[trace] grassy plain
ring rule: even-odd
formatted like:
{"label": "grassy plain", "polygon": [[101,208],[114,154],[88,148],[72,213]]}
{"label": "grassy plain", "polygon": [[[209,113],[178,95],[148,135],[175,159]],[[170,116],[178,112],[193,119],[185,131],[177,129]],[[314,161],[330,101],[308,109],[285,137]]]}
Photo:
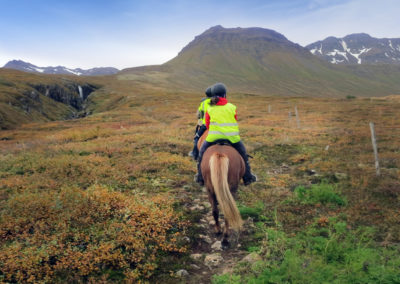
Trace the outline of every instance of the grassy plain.
{"label": "grassy plain", "polygon": [[[10,282],[125,281],[178,282],[173,272],[181,268],[191,271],[189,256],[198,239],[197,220],[188,208],[188,197],[201,189],[192,182],[196,164],[186,156],[191,149],[195,122],[195,111],[203,93],[183,93],[153,89],[137,81],[113,81],[89,98],[93,114],[83,119],[26,124],[17,129],[0,131],[0,280]],[[253,230],[243,234],[241,249],[257,253],[263,258],[250,267],[238,262],[232,272],[212,278],[215,283],[309,283],[323,281],[342,283],[399,283],[400,201],[400,132],[399,101],[398,97],[332,99],[326,98],[274,97],[249,94],[228,94],[230,101],[238,106],[238,116],[242,139],[252,157],[252,166],[260,181],[247,188],[240,188],[237,200],[244,218],[251,217],[254,223]],[[375,121],[382,175],[376,178],[369,128],[369,121]],[[299,112],[299,125],[293,113],[296,105]],[[184,241],[184,236],[189,236],[190,243]]]}

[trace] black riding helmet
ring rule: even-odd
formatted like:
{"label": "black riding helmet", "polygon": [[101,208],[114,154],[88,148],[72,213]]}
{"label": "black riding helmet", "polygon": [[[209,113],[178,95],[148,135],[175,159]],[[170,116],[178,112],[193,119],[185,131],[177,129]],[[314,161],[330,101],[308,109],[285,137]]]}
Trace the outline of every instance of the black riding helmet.
{"label": "black riding helmet", "polygon": [[227,91],[226,86],[222,83],[217,83],[213,85],[211,89],[212,96],[220,97],[224,97],[225,99]]}
{"label": "black riding helmet", "polygon": [[211,92],[212,87],[211,86],[207,88],[205,92],[206,96],[208,97],[212,97],[212,90]]}

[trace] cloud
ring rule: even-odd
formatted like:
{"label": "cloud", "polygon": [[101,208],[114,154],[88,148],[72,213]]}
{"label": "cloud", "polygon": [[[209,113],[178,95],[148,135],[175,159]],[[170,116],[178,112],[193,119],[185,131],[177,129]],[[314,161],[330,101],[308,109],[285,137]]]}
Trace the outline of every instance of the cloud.
{"label": "cloud", "polygon": [[[362,32],[368,33],[372,36],[377,37],[399,37],[398,27],[400,24],[400,5],[394,0],[383,0],[379,1],[371,0],[351,0],[331,6],[321,6],[312,10],[292,18],[276,22],[276,26],[281,28],[281,32],[285,34],[290,40],[297,42],[303,45],[332,36],[342,37],[348,34]],[[324,0],[313,1],[314,3],[323,1]]]}

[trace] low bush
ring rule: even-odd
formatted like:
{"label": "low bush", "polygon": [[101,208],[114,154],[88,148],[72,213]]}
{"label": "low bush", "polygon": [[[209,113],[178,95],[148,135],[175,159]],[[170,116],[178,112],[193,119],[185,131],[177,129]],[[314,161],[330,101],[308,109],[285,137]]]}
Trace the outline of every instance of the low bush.
{"label": "low bush", "polygon": [[[178,239],[185,225],[174,212],[171,201],[164,197],[156,196],[151,198],[139,197],[109,190],[99,186],[93,186],[85,191],[75,188],[67,188],[57,192],[37,192],[16,194],[3,204],[0,214],[0,234],[1,238],[0,263],[0,280],[8,282],[31,282],[84,281],[111,278],[118,272],[121,279],[133,281],[151,276],[157,265],[157,255],[163,252],[182,252],[186,249],[179,246]],[[113,272],[111,277],[109,271]]]}

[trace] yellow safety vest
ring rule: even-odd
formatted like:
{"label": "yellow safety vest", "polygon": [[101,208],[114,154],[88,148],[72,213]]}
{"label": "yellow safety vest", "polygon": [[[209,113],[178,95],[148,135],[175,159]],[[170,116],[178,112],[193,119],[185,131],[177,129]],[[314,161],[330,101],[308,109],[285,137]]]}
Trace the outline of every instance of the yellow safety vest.
{"label": "yellow safety vest", "polygon": [[227,139],[232,143],[236,143],[240,141],[239,130],[238,124],[235,118],[236,110],[236,106],[230,103],[225,104],[227,105],[220,105],[210,106],[208,109],[208,113],[210,117],[210,122],[208,135],[205,141],[212,142],[221,139]]}
{"label": "yellow safety vest", "polygon": [[205,125],[205,114],[209,108],[211,99],[209,98],[207,98],[202,101],[198,109],[198,110],[200,114],[200,119],[203,125]]}

